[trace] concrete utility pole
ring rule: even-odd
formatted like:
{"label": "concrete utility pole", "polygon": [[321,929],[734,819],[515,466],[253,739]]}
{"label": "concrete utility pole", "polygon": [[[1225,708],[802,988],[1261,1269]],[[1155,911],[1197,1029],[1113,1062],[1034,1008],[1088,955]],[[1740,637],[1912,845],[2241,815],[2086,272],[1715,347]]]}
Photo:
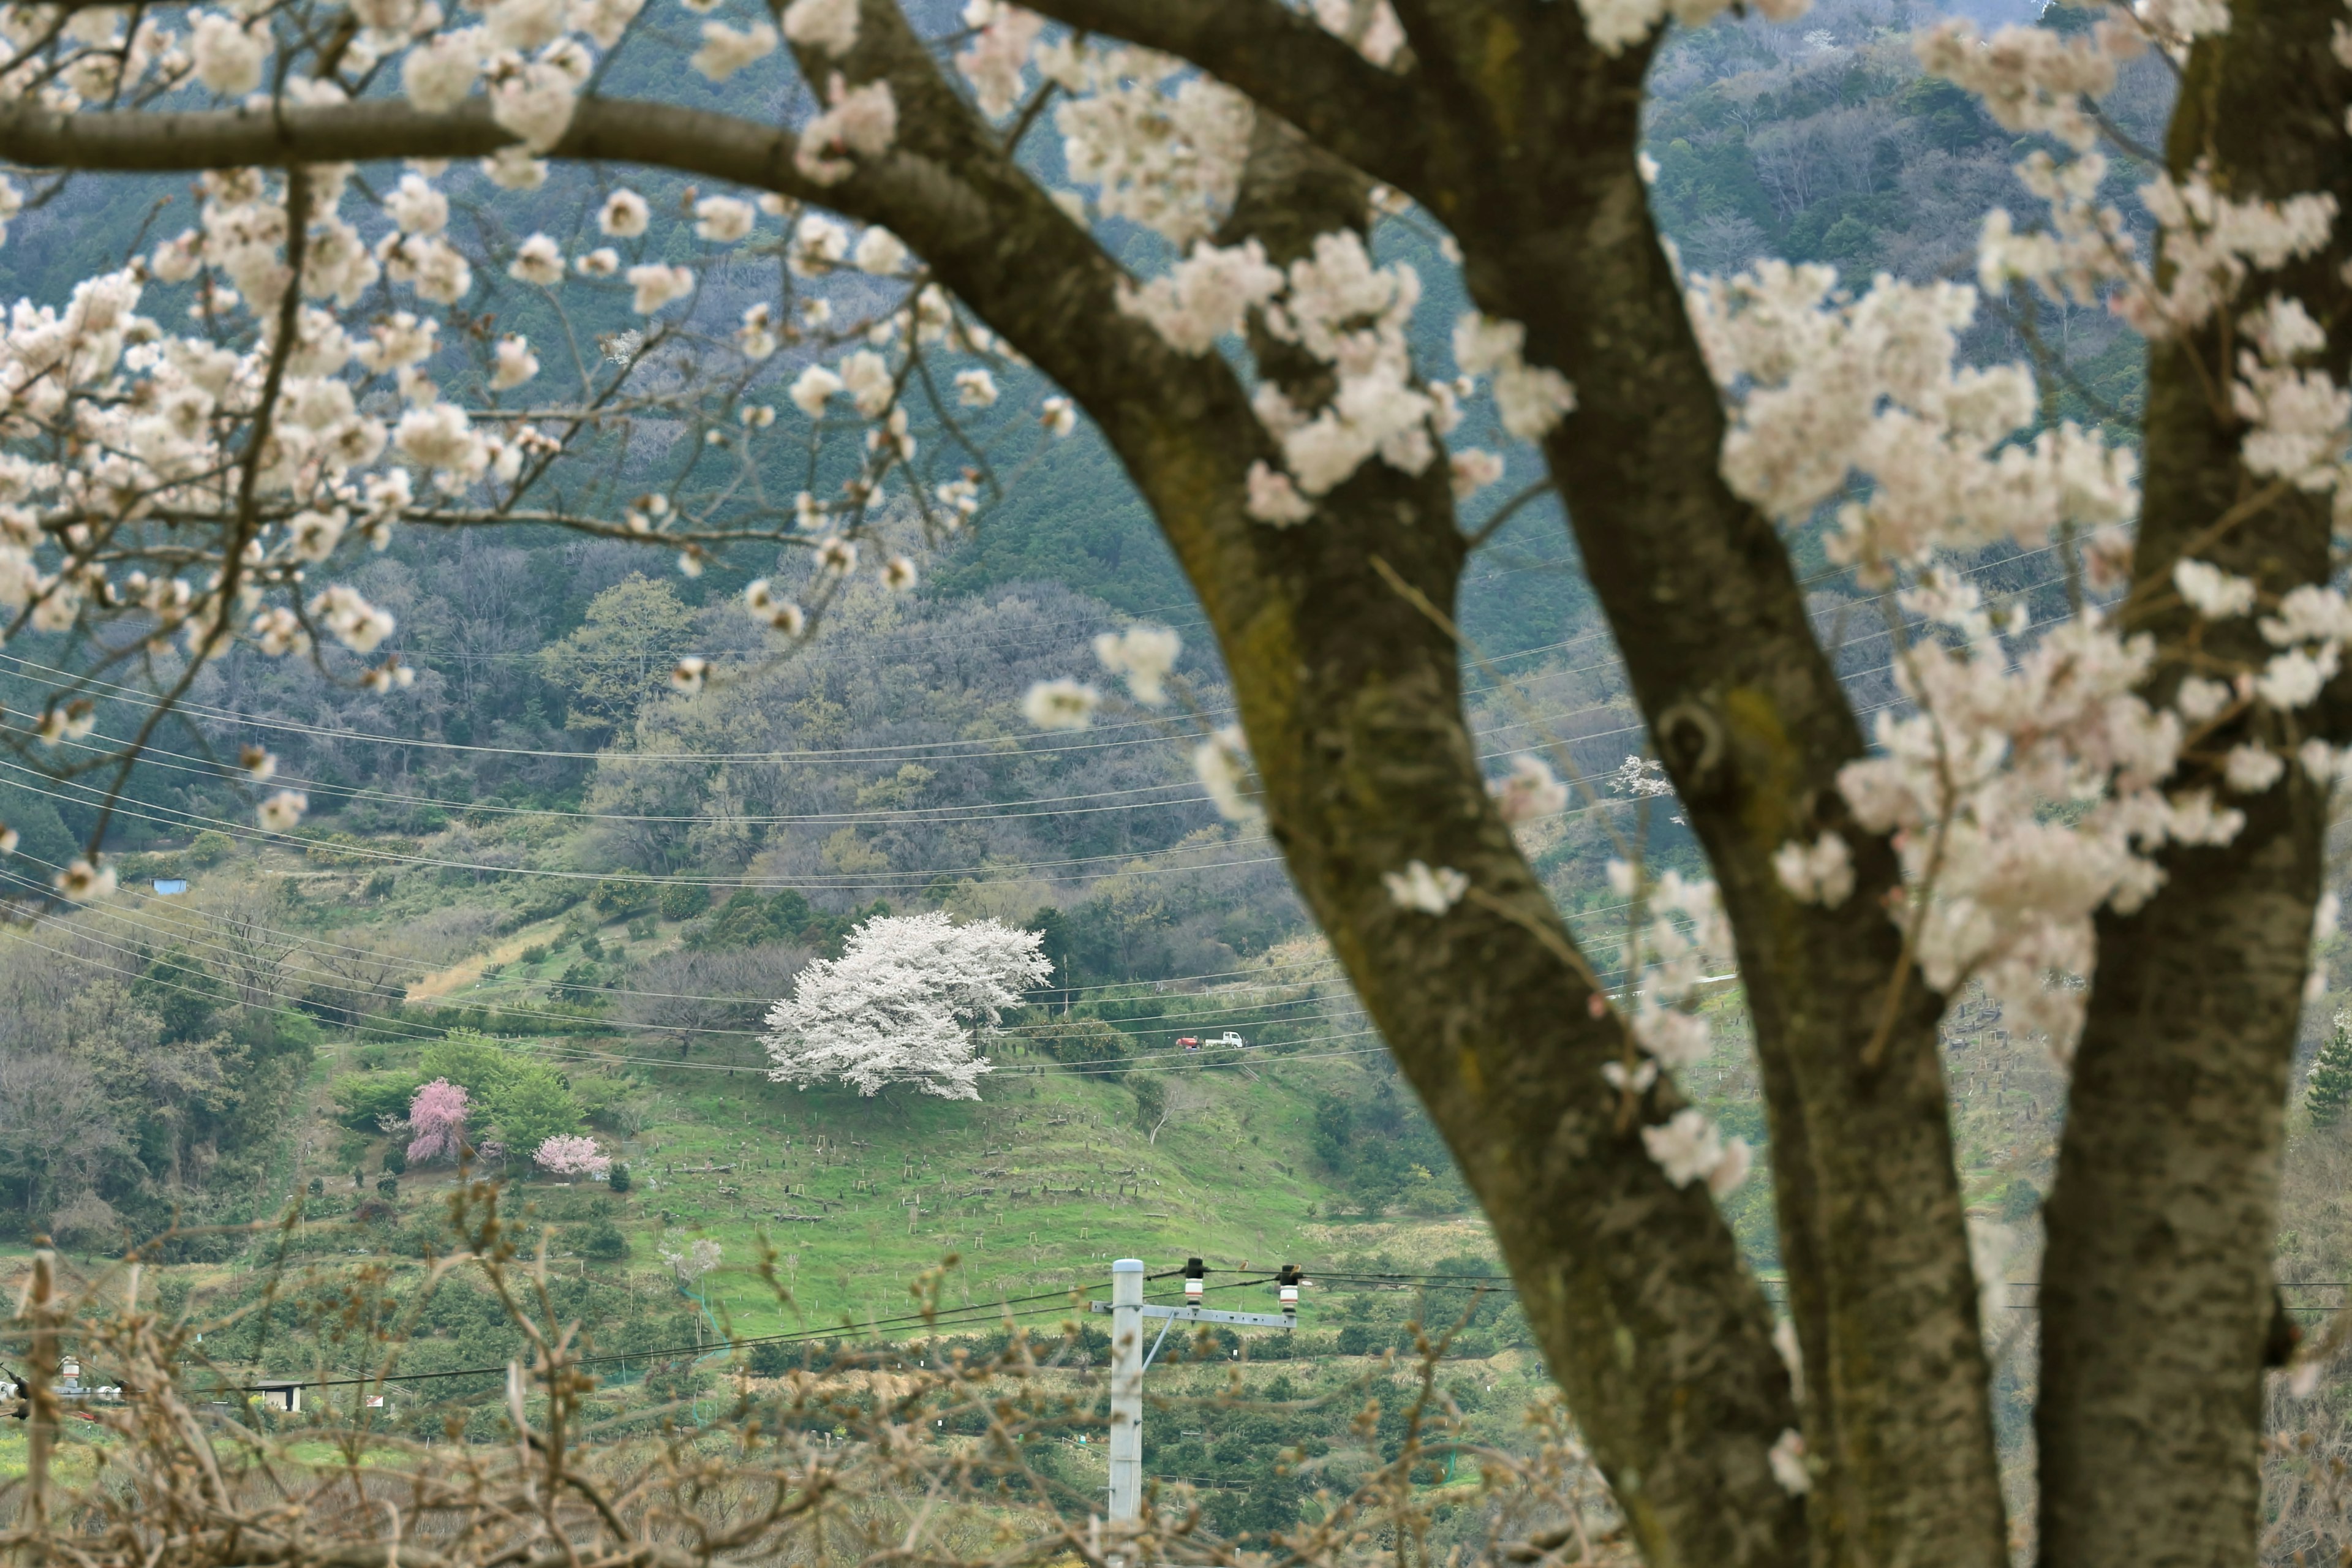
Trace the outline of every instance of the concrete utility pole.
{"label": "concrete utility pole", "polygon": [[[1201,1258],[1189,1259],[1185,1268],[1187,1306],[1146,1306],[1143,1300],[1144,1262],[1127,1258],[1112,1263],[1112,1301],[1089,1303],[1092,1310],[1112,1314],[1112,1357],[1109,1385],[1109,1473],[1108,1522],[1116,1531],[1131,1531],[1139,1517],[1142,1490],[1142,1382],[1145,1370],[1174,1322],[1219,1323],[1291,1330],[1297,1325],[1299,1270],[1286,1264],[1279,1276],[1283,1310],[1279,1315],[1209,1310],[1197,1305],[1203,1269]],[[1160,1336],[1148,1354],[1140,1342],[1145,1319],[1162,1319]]]}
{"label": "concrete utility pole", "polygon": [[1141,1344],[1144,1262],[1124,1258],[1112,1264],[1112,1356],[1109,1388],[1109,1459],[1108,1519],[1115,1524],[1130,1524],[1139,1517],[1141,1494],[1142,1382],[1144,1352]]}

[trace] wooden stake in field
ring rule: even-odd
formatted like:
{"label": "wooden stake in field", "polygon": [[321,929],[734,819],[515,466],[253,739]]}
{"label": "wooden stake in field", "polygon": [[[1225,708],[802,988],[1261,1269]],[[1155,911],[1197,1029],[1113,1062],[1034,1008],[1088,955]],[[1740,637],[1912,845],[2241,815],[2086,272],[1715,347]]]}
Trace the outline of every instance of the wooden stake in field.
{"label": "wooden stake in field", "polygon": [[35,1251],[27,1290],[19,1316],[32,1330],[25,1393],[29,1405],[26,1509],[35,1542],[33,1562],[46,1561],[49,1509],[46,1493],[48,1464],[61,1412],[51,1382],[58,1363],[54,1306],[54,1253],[44,1247]]}

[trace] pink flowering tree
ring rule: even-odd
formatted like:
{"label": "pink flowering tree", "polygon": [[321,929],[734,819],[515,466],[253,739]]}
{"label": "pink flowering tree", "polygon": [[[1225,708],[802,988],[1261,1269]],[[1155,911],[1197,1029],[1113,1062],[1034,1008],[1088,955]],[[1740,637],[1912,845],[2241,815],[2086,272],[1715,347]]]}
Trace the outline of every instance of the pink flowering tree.
{"label": "pink flowering tree", "polygon": [[[877,0],[716,1],[677,53],[719,101],[605,95],[612,51],[675,49],[676,20],[632,0],[488,0],[478,11],[396,0],[291,0],[253,15],[95,7],[10,33],[0,153],[17,171],[203,174],[195,220],[129,265],[15,313],[0,357],[11,447],[0,606],[170,703],[233,645],[398,691],[397,625],[352,582],[359,562],[404,530],[540,523],[657,549],[690,573],[732,541],[794,552],[741,602],[781,658],[853,578],[911,586],[922,544],[956,532],[1029,453],[1092,416],[1194,583],[1237,710],[1192,752],[1206,798],[1265,830],[1488,1215],[1528,1317],[1642,1552],[1674,1564],[2006,1563],[2018,1531],[1998,1450],[1977,1271],[1998,1254],[1954,1163],[1938,1039],[1948,1003],[1978,987],[2073,1073],[2041,1268],[2033,1539],[2066,1568],[2254,1559],[2266,1374],[2293,1345],[2270,1274],[2286,1095],[2315,935],[2332,929],[2324,830],[2352,747],[2351,609],[2334,584],[2338,518],[2352,516],[2352,141],[2337,0],[2163,0],[1982,37],[1957,21],[1924,32],[1916,53],[2021,142],[2015,188],[1983,220],[1973,279],[1849,279],[1811,264],[1696,276],[1661,243],[1646,198],[1642,99],[1667,25],[1706,26],[1724,0],[976,0],[940,38],[936,8]],[[1489,778],[1463,707],[1459,626],[1467,564],[1518,507],[1548,495],[1611,630],[1654,758],[1599,782],[1534,755]],[[1760,1068],[1789,1316],[1778,1321],[1717,1202],[1755,1168],[1680,1085],[1709,1048],[1702,998],[1736,963]],[[1629,917],[1580,934],[1552,905],[1515,831],[1574,808],[1628,832],[1614,882]],[[2146,409],[2088,426],[2054,417],[2074,368],[2041,326],[2088,306],[2139,336]],[[1097,677],[1042,682],[1025,710],[1040,725],[1083,727],[1111,680],[1146,714],[1184,696],[1172,635],[1130,627],[1097,643]],[[1797,537],[1888,637],[1887,704],[1866,729],[1798,571]],[[62,775],[131,760],[73,686],[37,707],[18,754]],[[698,444],[675,493],[581,470],[656,419]],[[562,235],[453,226],[451,214],[560,180],[584,216]],[[1989,604],[1969,575],[1989,548],[2052,559],[2063,609]],[[562,318],[564,352],[476,330],[491,289],[527,290]],[[1426,333],[1423,279],[1387,242],[1437,231],[1467,308]],[[1707,864],[1657,876],[1632,828],[1671,806]],[[624,183],[634,164],[696,182],[689,240]],[[828,482],[783,499],[759,478],[778,440]],[[258,833],[287,832],[305,802],[289,790],[258,802]],[[1964,363],[1996,312],[2022,359]],[[774,271],[776,287],[716,314],[717,283]],[[95,843],[58,891],[104,894]],[[2179,80],[2168,126],[2126,123]],[[1762,0],[1755,26],[1795,19],[1802,0]]]}
{"label": "pink flowering tree", "polygon": [[406,1150],[406,1161],[412,1165],[457,1159],[466,1143],[466,1125],[471,1108],[467,1089],[444,1079],[437,1079],[418,1088],[412,1098],[408,1125],[414,1135]]}
{"label": "pink flowering tree", "polygon": [[545,1138],[533,1152],[533,1163],[552,1175],[568,1178],[600,1179],[609,1174],[612,1160],[602,1152],[593,1137],[557,1134]]}

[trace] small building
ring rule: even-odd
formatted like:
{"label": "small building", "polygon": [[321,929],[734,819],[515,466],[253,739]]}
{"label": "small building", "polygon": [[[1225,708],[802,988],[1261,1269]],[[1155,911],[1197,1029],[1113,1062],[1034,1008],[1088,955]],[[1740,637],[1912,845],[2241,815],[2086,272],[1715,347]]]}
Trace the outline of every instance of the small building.
{"label": "small building", "polygon": [[257,1401],[268,1407],[296,1414],[302,1410],[302,1383],[284,1381],[264,1381],[255,1384]]}

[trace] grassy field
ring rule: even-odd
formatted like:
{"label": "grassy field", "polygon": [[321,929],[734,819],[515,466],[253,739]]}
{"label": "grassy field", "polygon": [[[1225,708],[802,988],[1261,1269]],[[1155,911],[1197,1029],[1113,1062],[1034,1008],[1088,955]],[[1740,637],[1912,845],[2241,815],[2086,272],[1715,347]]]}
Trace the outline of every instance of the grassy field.
{"label": "grassy field", "polygon": [[[1268,1271],[1278,1263],[1323,1264],[1369,1249],[1424,1260],[1485,1247],[1485,1226],[1468,1213],[1341,1222],[1309,1152],[1316,1094],[1360,1088],[1367,1069],[1349,1063],[1267,1061],[1178,1075],[1179,1110],[1152,1138],[1139,1123],[1134,1095],[1114,1079],[1053,1071],[1019,1057],[983,1083],[981,1101],[948,1101],[899,1089],[868,1100],[844,1089],[801,1090],[767,1081],[745,1055],[726,1061],[705,1050],[691,1066],[635,1065],[628,1069],[651,1093],[656,1114],[636,1137],[617,1142],[635,1178],[630,1194],[599,1195],[629,1240],[640,1289],[670,1289],[657,1250],[672,1233],[716,1240],[724,1262],[703,1284],[711,1310],[743,1334],[897,1318],[909,1310],[908,1281],[954,1256],[940,1298],[947,1307],[980,1306],[1076,1286],[1106,1285],[1113,1258],[1139,1256],[1158,1270],[1198,1255],[1217,1268]],[[323,1092],[352,1047],[336,1047],[314,1068],[313,1148],[331,1147]],[[403,1183],[404,1205],[425,1205],[456,1180],[446,1170],[413,1172]],[[540,1178],[510,1185],[512,1200],[570,1204],[572,1193]],[[768,1248],[797,1312],[780,1301],[752,1266]],[[1271,1305],[1271,1289],[1230,1293],[1237,1310]],[[624,1266],[577,1260],[580,1270]]]}

